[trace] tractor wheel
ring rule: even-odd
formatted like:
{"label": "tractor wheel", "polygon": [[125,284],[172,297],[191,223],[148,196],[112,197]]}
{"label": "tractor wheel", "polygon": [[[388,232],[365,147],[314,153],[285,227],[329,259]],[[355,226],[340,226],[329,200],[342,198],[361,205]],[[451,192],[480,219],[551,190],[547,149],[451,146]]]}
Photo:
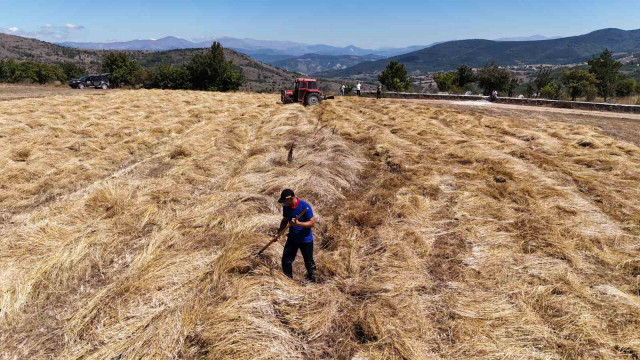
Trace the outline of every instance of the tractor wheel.
{"label": "tractor wheel", "polygon": [[321,100],[320,99],[319,95],[315,94],[311,94],[306,97],[306,102],[305,102],[307,106],[311,106],[319,104]]}
{"label": "tractor wheel", "polygon": [[85,85],[84,87],[84,84],[80,83],[81,84],[78,84],[77,88],[80,90],[84,89]]}
{"label": "tractor wheel", "polygon": [[103,83],[101,86],[101,87],[103,90],[107,90],[108,89],[108,85]]}

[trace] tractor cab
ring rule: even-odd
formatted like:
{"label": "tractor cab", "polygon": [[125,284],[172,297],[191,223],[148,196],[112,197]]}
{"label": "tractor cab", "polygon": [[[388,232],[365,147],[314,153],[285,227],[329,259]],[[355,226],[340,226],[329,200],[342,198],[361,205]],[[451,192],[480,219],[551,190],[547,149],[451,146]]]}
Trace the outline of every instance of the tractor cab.
{"label": "tractor cab", "polygon": [[294,91],[295,97],[298,102],[303,102],[308,91],[317,90],[317,81],[314,79],[308,79],[300,78],[295,81],[294,86]]}
{"label": "tractor cab", "polygon": [[293,90],[281,90],[281,99],[284,104],[299,103],[306,105],[315,105],[326,99],[318,87],[316,79],[302,78],[295,79]]}

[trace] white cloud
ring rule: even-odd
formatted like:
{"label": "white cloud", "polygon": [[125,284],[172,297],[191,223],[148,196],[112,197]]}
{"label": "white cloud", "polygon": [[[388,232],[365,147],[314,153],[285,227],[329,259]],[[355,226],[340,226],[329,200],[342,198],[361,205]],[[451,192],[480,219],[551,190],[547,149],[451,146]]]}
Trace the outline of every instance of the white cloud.
{"label": "white cloud", "polygon": [[197,36],[199,37],[195,37],[191,38],[192,41],[197,42],[212,41],[217,39],[217,37],[211,36]]}
{"label": "white cloud", "polygon": [[73,30],[80,30],[84,29],[84,26],[80,25],[75,25],[70,23],[66,23],[64,26],[65,28]]}
{"label": "white cloud", "polygon": [[67,39],[72,31],[82,31],[85,27],[81,25],[76,25],[68,23],[61,26],[53,25],[48,23],[32,31],[29,31],[15,27],[0,28],[0,32],[5,33],[9,33],[15,35],[27,37],[36,38],[43,40],[53,40],[58,41]]}

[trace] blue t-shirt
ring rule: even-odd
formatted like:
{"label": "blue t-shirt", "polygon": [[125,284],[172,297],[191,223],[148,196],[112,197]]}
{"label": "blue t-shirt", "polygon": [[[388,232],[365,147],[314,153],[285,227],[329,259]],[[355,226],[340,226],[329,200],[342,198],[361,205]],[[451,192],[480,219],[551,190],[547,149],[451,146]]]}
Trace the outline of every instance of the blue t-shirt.
{"label": "blue t-shirt", "polygon": [[[283,204],[283,217],[291,220],[296,218],[304,209],[308,209],[307,210],[304,215],[302,215],[298,221],[302,222],[306,222],[315,216],[314,215],[311,206],[306,202],[302,200],[299,200],[298,206],[294,209]],[[305,228],[298,226],[290,226],[289,228],[288,239],[305,243],[309,243],[313,241],[313,236],[311,228]]]}

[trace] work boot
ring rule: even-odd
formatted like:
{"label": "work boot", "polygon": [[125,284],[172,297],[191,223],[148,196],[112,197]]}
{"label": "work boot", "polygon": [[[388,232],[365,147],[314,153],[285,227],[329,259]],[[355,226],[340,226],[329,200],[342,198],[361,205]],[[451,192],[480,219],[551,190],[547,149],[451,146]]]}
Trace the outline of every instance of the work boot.
{"label": "work boot", "polygon": [[307,278],[310,282],[315,283],[317,282],[316,272],[315,269],[307,273]]}

